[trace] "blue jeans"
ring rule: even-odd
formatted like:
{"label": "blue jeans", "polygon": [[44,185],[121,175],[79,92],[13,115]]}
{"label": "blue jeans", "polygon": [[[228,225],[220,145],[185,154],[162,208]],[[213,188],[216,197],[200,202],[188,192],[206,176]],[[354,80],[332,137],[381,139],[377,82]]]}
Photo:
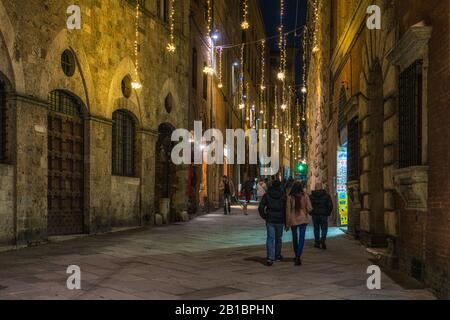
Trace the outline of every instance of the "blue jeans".
{"label": "blue jeans", "polygon": [[284,226],[283,224],[279,224],[267,223],[267,259],[269,261],[274,261],[281,256],[282,244],[282,239]]}
{"label": "blue jeans", "polygon": [[313,218],[315,239],[316,244],[326,240],[328,231],[328,217],[326,216],[313,216]]}
{"label": "blue jeans", "polygon": [[295,226],[291,228],[293,237],[293,240],[294,252],[297,258],[300,258],[302,255],[305,243],[305,239],[307,227],[307,224],[302,224],[304,225]]}

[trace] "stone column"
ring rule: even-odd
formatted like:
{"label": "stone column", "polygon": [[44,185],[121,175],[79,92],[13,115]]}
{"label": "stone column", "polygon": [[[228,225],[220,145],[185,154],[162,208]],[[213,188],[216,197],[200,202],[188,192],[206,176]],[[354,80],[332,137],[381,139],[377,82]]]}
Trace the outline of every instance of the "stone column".
{"label": "stone column", "polygon": [[148,130],[144,130],[139,133],[141,142],[141,147],[140,158],[138,162],[140,165],[141,189],[141,211],[142,223],[145,225],[153,225],[155,221],[155,199],[155,155],[156,151],[155,149],[158,137],[158,133]]}
{"label": "stone column", "polygon": [[112,122],[109,120],[92,117],[88,120],[89,133],[88,137],[89,145],[89,153],[85,156],[89,159],[87,162],[89,170],[88,180],[85,185],[89,188],[85,191],[87,198],[87,207],[88,213],[85,222],[86,230],[90,233],[101,233],[111,231],[111,186],[112,160]]}

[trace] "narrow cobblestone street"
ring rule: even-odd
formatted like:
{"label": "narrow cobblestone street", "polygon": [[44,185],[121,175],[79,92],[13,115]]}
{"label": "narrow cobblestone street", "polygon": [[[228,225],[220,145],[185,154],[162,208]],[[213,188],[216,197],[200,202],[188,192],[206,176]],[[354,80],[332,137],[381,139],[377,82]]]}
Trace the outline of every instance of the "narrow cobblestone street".
{"label": "narrow cobblestone street", "polygon": [[[291,257],[290,235],[285,234],[284,260],[271,268],[265,267],[265,235],[264,224],[257,214],[256,207],[252,207],[249,216],[242,215],[240,208],[234,208],[232,216],[222,216],[220,212],[200,217],[190,223],[81,238],[0,254],[0,299],[232,299],[433,299],[433,295],[425,290],[405,290],[383,274],[382,281],[382,290],[370,291],[366,288],[366,268],[371,264],[369,255],[364,248],[337,229],[332,229],[328,252],[312,248],[312,230],[308,230],[308,239],[302,267],[294,267]],[[79,265],[82,273],[82,291],[69,291],[66,287],[66,270],[69,265]]]}

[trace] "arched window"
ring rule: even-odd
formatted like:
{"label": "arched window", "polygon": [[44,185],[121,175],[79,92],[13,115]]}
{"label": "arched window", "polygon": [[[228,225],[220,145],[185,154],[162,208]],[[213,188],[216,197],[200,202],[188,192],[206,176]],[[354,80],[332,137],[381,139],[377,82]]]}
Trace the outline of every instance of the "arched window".
{"label": "arched window", "polygon": [[113,113],[112,152],[112,165],[113,175],[131,177],[135,176],[135,150],[136,126],[134,118],[132,114],[125,110],[118,110]]}
{"label": "arched window", "polygon": [[6,102],[6,84],[2,81],[0,79],[0,161],[4,160],[6,156]]}

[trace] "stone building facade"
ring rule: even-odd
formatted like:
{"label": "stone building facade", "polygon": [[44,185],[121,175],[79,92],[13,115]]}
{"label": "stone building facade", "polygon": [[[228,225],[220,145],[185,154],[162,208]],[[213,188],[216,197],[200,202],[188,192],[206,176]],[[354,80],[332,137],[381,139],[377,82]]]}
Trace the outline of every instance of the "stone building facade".
{"label": "stone building facade", "polygon": [[[383,248],[376,253],[387,266],[401,270],[434,289],[439,297],[449,298],[450,248],[449,226],[450,216],[448,165],[450,158],[447,139],[449,129],[445,122],[449,115],[449,40],[450,10],[448,1],[384,1],[348,0],[344,1],[321,1],[318,19],[310,11],[309,30],[317,30],[317,48],[312,50],[308,62],[308,114],[310,151],[309,160],[311,168],[310,187],[317,181],[324,182],[336,197],[337,153],[339,147],[346,147],[348,156],[347,190],[350,200],[348,231],[369,247]],[[367,28],[368,7],[376,4],[381,10],[381,30]]]}
{"label": "stone building facade", "polygon": [[[135,46],[136,2],[132,0],[108,1],[78,1],[81,12],[81,30],[68,30],[66,23],[70,15],[66,13],[72,1],[27,1],[26,5],[18,1],[1,0],[0,5],[0,73],[1,118],[0,188],[0,245],[27,245],[44,241],[53,235],[106,232],[116,227],[136,226],[155,223],[155,213],[159,212],[157,197],[166,196],[154,190],[159,188],[156,169],[157,145],[163,139],[166,128],[186,128],[188,119],[189,75],[189,3],[184,1],[177,1],[175,9],[175,39],[177,50],[172,54],[166,50],[170,31],[167,1],[140,1],[141,6],[138,23],[138,68],[136,76],[134,50]],[[169,178],[170,187],[177,186],[171,201],[172,213],[185,210],[188,169],[178,168]],[[136,90],[130,88],[133,81],[141,82],[143,88]]]}
{"label": "stone building facade", "polygon": [[[214,50],[209,46],[207,0],[182,1],[158,0],[79,1],[81,29],[68,29],[67,22],[73,13],[70,1],[29,1],[24,5],[17,1],[0,0],[0,247],[21,246],[44,242],[52,236],[109,232],[115,228],[131,227],[185,220],[188,212],[195,215],[203,207],[208,210],[218,207],[222,201],[218,186],[223,174],[227,174],[239,185],[251,168],[228,164],[211,166],[174,166],[170,160],[173,143],[170,136],[176,128],[193,128],[195,119],[203,122],[203,129],[245,128],[247,113],[260,111],[261,39],[267,37],[258,1],[248,0],[248,30],[241,30],[242,14],[240,1],[211,1],[211,31],[221,35],[214,43]],[[239,82],[242,71],[245,79],[246,111],[240,110]],[[169,52],[166,47],[171,40],[171,8],[172,2],[175,52]],[[210,62],[214,70],[213,74],[204,74],[203,69]],[[241,43],[249,43],[244,48],[244,66],[241,61]],[[220,57],[219,45],[225,46]],[[142,86],[133,88],[136,83]]]}

